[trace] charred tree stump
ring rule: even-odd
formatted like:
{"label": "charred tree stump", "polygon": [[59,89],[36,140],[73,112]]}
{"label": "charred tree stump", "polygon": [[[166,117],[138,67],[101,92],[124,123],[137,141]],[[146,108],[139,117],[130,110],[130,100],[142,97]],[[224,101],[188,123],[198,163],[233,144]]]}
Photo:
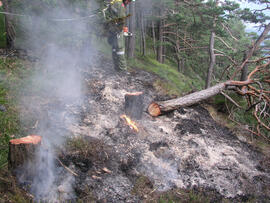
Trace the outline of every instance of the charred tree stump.
{"label": "charred tree stump", "polygon": [[143,92],[137,92],[133,93],[127,93],[125,96],[125,112],[130,118],[139,120],[140,119],[141,119],[143,111]]}
{"label": "charred tree stump", "polygon": [[29,136],[21,138],[15,139],[10,140],[9,145],[8,164],[8,166],[11,171],[15,171],[16,169],[20,169],[24,164],[29,162],[30,161],[34,161],[36,152],[40,146],[41,144],[41,136],[35,135],[29,135]]}

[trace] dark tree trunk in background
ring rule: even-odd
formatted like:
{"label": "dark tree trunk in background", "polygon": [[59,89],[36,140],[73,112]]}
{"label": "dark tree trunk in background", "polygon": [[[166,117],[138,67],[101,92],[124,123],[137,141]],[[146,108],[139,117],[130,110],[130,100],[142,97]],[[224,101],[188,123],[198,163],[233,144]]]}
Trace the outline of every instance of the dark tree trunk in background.
{"label": "dark tree trunk in background", "polygon": [[155,55],[157,53],[156,48],[156,38],[155,27],[155,23],[152,19],[151,24],[152,33],[153,43],[153,49]]}
{"label": "dark tree trunk in background", "polygon": [[177,57],[177,68],[178,72],[183,73],[185,68],[185,59],[183,58]]}
{"label": "dark tree trunk in background", "polygon": [[[165,63],[166,53],[166,46],[161,46],[163,47],[162,54],[162,63]],[[163,34],[163,36],[164,36],[164,35]],[[163,39],[164,41],[164,38]]]}
{"label": "dark tree trunk in background", "polygon": [[[9,15],[5,15],[5,22],[6,36],[7,48],[10,49],[14,47],[15,33],[14,26],[13,28],[12,21],[12,17]],[[8,0],[3,0],[3,7],[5,12],[11,12],[9,6],[10,1]]]}
{"label": "dark tree trunk in background", "polygon": [[177,68],[178,72],[182,72],[183,74],[185,67],[185,59],[183,58],[179,59],[181,58],[179,56],[177,59]]}
{"label": "dark tree trunk in background", "polygon": [[181,60],[181,72],[184,73],[185,69],[185,59],[183,57]]}
{"label": "dark tree trunk in background", "polygon": [[[241,81],[245,81],[247,79],[248,73],[248,66],[249,65],[245,64],[241,72],[240,82]],[[247,52],[245,52],[243,58],[243,63],[245,61],[247,56]]]}
{"label": "dark tree trunk in background", "polygon": [[177,59],[177,68],[178,72],[181,72],[181,61],[178,57]]}
{"label": "dark tree trunk in background", "polygon": [[144,16],[143,11],[141,11],[140,22],[141,38],[141,52],[144,57],[146,53],[146,46],[145,31],[144,20]]}
{"label": "dark tree trunk in background", "polygon": [[162,20],[161,18],[158,22],[158,38],[157,53],[157,59],[161,64],[163,60],[163,58],[162,60],[163,56],[163,44],[162,46],[163,42],[163,25]]}
{"label": "dark tree trunk in background", "polygon": [[134,58],[135,44],[136,39],[135,36],[136,22],[135,24],[136,18],[135,2],[131,2],[129,5],[129,12],[131,15],[131,17],[129,19],[129,31],[133,34],[132,36],[128,38],[127,55],[128,58]]}

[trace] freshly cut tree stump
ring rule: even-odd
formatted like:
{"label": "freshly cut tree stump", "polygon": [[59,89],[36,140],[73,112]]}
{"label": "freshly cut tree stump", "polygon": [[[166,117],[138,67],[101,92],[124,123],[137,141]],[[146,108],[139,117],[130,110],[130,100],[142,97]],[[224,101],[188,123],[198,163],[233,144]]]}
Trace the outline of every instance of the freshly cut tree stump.
{"label": "freshly cut tree stump", "polygon": [[36,152],[39,148],[41,144],[41,140],[42,140],[41,136],[35,135],[29,135],[29,136],[21,138],[9,140],[9,145],[8,165],[8,166],[11,171],[15,171],[16,169],[20,169],[24,164],[29,162],[30,161],[34,161]]}
{"label": "freshly cut tree stump", "polygon": [[143,111],[143,92],[136,92],[134,93],[127,93],[125,96],[125,111],[126,115],[133,119],[137,119],[137,120],[141,119]]}

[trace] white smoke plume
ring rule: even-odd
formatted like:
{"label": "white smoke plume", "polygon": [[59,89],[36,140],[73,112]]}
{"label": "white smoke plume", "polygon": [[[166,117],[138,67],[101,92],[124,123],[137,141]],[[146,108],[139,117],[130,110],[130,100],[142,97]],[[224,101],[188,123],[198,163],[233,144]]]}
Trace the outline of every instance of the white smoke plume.
{"label": "white smoke plume", "polygon": [[[35,163],[29,163],[25,166],[25,170],[18,172],[18,178],[22,183],[28,181],[29,170],[34,171],[31,178],[30,192],[34,195],[36,201],[42,200],[50,202],[54,202],[63,201],[76,198],[72,187],[75,179],[72,174],[57,165],[56,147],[62,146],[66,140],[69,134],[67,129],[71,125],[77,125],[78,121],[77,117],[69,111],[70,107],[80,106],[83,99],[82,88],[82,69],[87,66],[83,63],[91,61],[91,52],[96,48],[89,46],[92,18],[81,18],[79,17],[90,15],[90,10],[87,14],[87,7],[77,5],[73,2],[66,0],[59,2],[52,6],[48,4],[48,8],[44,7],[46,3],[42,6],[34,5],[44,1],[31,1],[33,5],[29,4],[29,0],[23,0],[28,5],[23,5],[23,9],[17,6],[13,10],[17,12],[23,12],[27,17],[19,19],[18,24],[20,36],[16,40],[15,45],[27,50],[31,54],[38,58],[37,66],[35,72],[31,77],[32,84],[22,87],[22,91],[27,92],[27,96],[21,98],[25,109],[34,114],[35,119],[37,119],[37,127],[36,134],[42,135],[42,146],[37,154]],[[91,6],[96,7],[93,1],[86,4]],[[22,120],[25,119],[23,113],[22,114]]]}

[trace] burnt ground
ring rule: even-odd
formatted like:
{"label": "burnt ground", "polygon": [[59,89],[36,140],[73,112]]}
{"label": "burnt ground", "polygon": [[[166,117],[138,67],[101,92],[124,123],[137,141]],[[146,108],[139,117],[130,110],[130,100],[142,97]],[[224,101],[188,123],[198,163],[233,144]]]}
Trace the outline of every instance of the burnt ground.
{"label": "burnt ground", "polygon": [[[81,69],[84,85],[84,97],[81,105],[74,105],[72,100],[68,101],[54,101],[38,106],[37,109],[48,111],[47,116],[55,120],[56,115],[50,114],[50,106],[59,106],[58,110],[79,117],[79,122],[73,123],[65,120],[65,116],[54,124],[60,128],[65,128],[68,133],[72,134],[72,138],[68,141],[67,146],[59,155],[60,160],[77,174],[75,181],[72,186],[77,197],[84,201],[117,202],[135,202],[150,201],[163,198],[162,194],[175,194],[174,198],[188,201],[182,191],[191,189],[197,193],[203,193],[210,201],[218,202],[225,198],[237,201],[249,201],[255,199],[260,202],[270,201],[270,180],[269,159],[246,142],[241,141],[227,128],[215,122],[207,110],[198,105],[187,108],[181,108],[161,117],[153,118],[147,114],[146,109],[149,103],[154,100],[168,99],[168,96],[156,91],[153,85],[157,77],[141,70],[134,69],[128,74],[115,72],[110,60],[102,59],[97,55],[91,65],[86,65]],[[124,113],[124,95],[128,92],[137,92],[138,90],[144,92],[144,112],[141,120],[136,121],[140,132],[136,132],[129,128],[120,116]],[[64,194],[65,189],[61,189]]]}

